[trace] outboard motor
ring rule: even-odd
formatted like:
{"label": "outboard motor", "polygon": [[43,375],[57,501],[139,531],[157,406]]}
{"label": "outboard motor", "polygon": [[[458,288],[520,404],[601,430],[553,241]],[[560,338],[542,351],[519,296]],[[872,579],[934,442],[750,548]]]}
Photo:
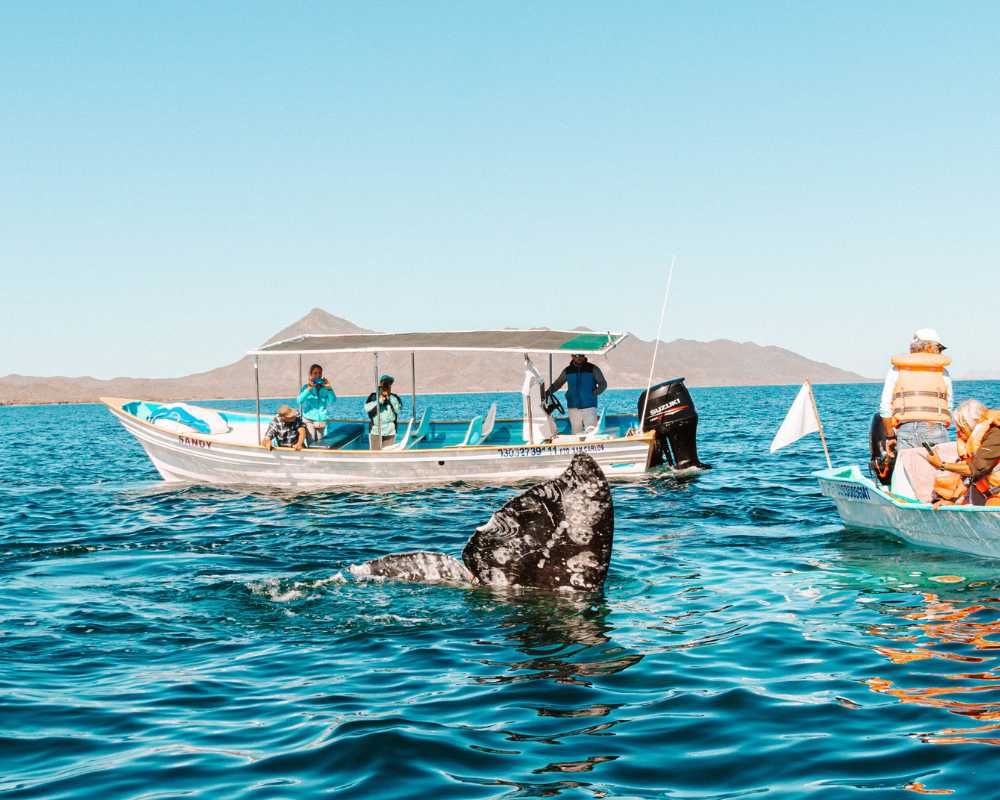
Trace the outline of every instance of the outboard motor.
{"label": "outboard motor", "polygon": [[683,469],[692,467],[709,468],[698,459],[696,444],[697,415],[693,401],[681,378],[675,378],[650,387],[648,405],[645,391],[639,396],[638,407],[642,432],[655,431],[657,445],[652,466],[658,466],[665,463],[677,469]]}
{"label": "outboard motor", "polygon": [[896,453],[895,448],[889,449],[890,438],[886,432],[883,418],[877,412],[872,419],[870,429],[870,459],[869,466],[872,478],[878,483],[888,487],[891,483],[892,475],[896,460]]}

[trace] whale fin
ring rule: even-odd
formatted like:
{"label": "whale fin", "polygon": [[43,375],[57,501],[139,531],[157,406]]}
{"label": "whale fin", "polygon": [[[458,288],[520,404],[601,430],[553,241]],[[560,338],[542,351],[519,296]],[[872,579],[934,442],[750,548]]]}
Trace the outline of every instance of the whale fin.
{"label": "whale fin", "polygon": [[610,488],[602,470],[589,455],[581,454],[574,457],[569,467],[559,477],[536,486],[509,501],[475,532],[463,550],[462,557],[465,564],[481,583],[495,587],[530,587],[568,591],[595,592],[603,587],[611,557],[614,517]]}
{"label": "whale fin", "polygon": [[473,534],[464,547],[461,561],[445,554],[433,552],[408,552],[387,555],[347,568],[355,578],[385,579],[464,586],[485,585],[495,588],[530,588],[574,592],[599,592],[603,587],[611,557],[614,519],[610,488],[602,470],[589,455],[579,454],[559,477],[536,486],[510,500]]}
{"label": "whale fin", "polygon": [[348,567],[349,572],[356,578],[385,578],[404,581],[458,585],[470,585],[476,583],[476,579],[463,563],[449,555],[433,552],[406,552],[387,555]]}

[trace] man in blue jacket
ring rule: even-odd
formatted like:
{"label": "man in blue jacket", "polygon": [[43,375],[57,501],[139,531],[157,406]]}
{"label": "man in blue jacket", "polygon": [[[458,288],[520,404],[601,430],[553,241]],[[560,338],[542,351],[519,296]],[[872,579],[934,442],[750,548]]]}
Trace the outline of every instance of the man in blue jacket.
{"label": "man in blue jacket", "polygon": [[607,389],[607,383],[600,368],[588,361],[586,355],[574,354],[569,365],[563,370],[547,391],[551,394],[566,386],[566,405],[573,433],[581,433],[597,425],[597,397]]}

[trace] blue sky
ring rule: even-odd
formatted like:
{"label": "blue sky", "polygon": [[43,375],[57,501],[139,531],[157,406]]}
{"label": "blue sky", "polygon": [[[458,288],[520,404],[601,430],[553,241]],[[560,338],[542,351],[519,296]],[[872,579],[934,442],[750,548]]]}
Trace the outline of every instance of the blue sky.
{"label": "blue sky", "polygon": [[871,375],[882,374],[889,353],[904,348],[913,328],[935,324],[950,343],[956,374],[999,370],[994,329],[1000,201],[1000,8],[994,4],[746,3],[599,3],[144,4],[6,4],[0,10],[0,260],[4,284],[0,373],[174,376],[226,363],[316,305],[376,330],[532,325],[623,328],[652,337],[669,257],[679,259],[665,337],[728,338],[774,344]]}

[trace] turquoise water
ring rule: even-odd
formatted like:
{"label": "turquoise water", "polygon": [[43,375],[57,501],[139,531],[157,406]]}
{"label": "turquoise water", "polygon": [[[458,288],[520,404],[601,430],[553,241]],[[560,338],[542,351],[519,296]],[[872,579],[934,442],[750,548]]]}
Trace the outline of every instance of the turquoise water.
{"label": "turquoise water", "polygon": [[[1000,724],[1000,562],[909,547],[885,536],[846,531],[808,473],[824,465],[815,436],[773,457],[766,447],[798,387],[695,390],[701,420],[701,456],[717,468],[692,479],[654,478],[615,487],[616,549],[604,598],[584,606],[545,596],[506,598],[479,591],[395,584],[354,585],[338,578],[345,565],[389,552],[420,547],[457,553],[472,530],[517,489],[455,486],[410,492],[293,494],[163,486],[137,444],[98,406],[7,408],[0,410],[0,788],[3,797],[202,798],[288,797],[835,798],[913,797],[917,791],[951,791],[955,797],[995,798]],[[817,387],[836,462],[861,461],[878,386]],[[491,397],[467,396],[432,401],[443,416],[479,414]],[[958,384],[957,393],[1000,405],[1000,384]],[[636,392],[611,392],[611,407],[631,409]],[[517,398],[503,396],[500,412],[511,413]]]}

